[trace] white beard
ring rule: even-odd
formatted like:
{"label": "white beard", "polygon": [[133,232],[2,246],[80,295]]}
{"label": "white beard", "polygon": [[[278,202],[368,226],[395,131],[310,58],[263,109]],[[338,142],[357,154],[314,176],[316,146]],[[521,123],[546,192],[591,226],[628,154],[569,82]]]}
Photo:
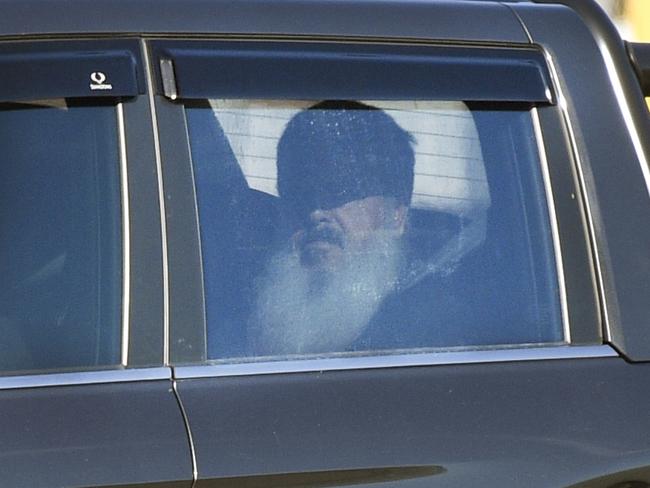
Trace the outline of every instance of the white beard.
{"label": "white beard", "polygon": [[342,264],[335,272],[323,272],[301,265],[298,253],[285,251],[279,253],[271,260],[266,273],[258,287],[259,291],[248,332],[248,349],[256,356],[268,356],[344,352],[358,339],[380,306],[383,300],[396,286],[401,258],[401,247],[398,239],[379,232],[377,238],[361,252],[346,253]]}

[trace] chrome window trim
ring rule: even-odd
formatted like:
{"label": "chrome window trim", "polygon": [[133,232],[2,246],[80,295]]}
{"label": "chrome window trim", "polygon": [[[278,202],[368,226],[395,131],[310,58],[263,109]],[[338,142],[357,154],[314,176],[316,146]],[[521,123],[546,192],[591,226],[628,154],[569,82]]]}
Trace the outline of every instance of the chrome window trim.
{"label": "chrome window trim", "polygon": [[357,357],[338,357],[311,359],[282,360],[263,362],[211,364],[186,366],[173,367],[174,379],[225,377],[314,372],[370,369],[423,366],[453,365],[532,361],[619,357],[618,353],[609,345],[585,346],[564,346],[533,347],[455,351],[411,353]]}
{"label": "chrome window trim", "polygon": [[159,367],[157,368],[143,368],[108,370],[73,372],[7,376],[0,377],[0,390],[67,386],[132,382],[141,381],[171,380],[171,369],[167,367]]}
{"label": "chrome window trim", "polygon": [[593,212],[588,196],[587,187],[582,160],[579,153],[577,140],[569,111],[568,105],[552,55],[544,47],[543,51],[549,68],[549,72],[555,86],[559,109],[569,137],[570,149],[575,165],[579,188],[582,198],[589,238],[590,259],[594,266],[594,271],[597,287],[597,295],[601,305],[598,311],[602,324],[605,341],[611,341],[611,326],[608,303],[605,291],[605,286],[602,266],[594,222]]}
{"label": "chrome window trim", "polygon": [[122,280],[123,285],[122,296],[122,329],[121,352],[121,362],[122,366],[126,366],[128,361],[130,330],[130,246],[131,239],[130,232],[130,218],[129,195],[128,172],[128,160],[126,146],[126,137],[124,111],[123,104],[118,102],[117,107],[117,118],[121,187],[122,213],[122,271],[123,275]]}
{"label": "chrome window trim", "polygon": [[150,107],[153,128],[154,146],[158,184],[159,196],[161,231],[162,263],[163,307],[163,362],[166,366],[170,361],[170,304],[169,269],[168,238],[166,220],[166,212],[161,150],[158,126],[158,122],[154,94],[156,90],[154,85],[153,74],[155,71],[150,59],[149,48],[144,38],[141,43],[144,60],[146,81]]}
{"label": "chrome window trim", "polygon": [[571,343],[571,330],[569,321],[567,289],[564,274],[564,262],[560,242],[559,226],[555,206],[555,199],[550,177],[550,172],[545,147],[543,134],[537,108],[533,107],[531,110],[531,116],[537,147],[543,182],[546,195],[547,210],[550,223],[556,268],[557,280],[559,288],[561,313],[564,335],[564,342]]}

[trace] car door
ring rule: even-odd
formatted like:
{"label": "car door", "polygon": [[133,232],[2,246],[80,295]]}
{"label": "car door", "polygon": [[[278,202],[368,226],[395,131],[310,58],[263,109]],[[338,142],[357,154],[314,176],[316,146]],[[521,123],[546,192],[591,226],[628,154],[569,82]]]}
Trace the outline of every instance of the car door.
{"label": "car door", "polygon": [[[576,140],[574,117],[564,84],[579,70],[563,57],[559,75],[546,38],[534,45],[522,27],[522,39],[504,42],[487,26],[478,30],[493,40],[477,39],[475,19],[467,18],[466,32],[414,42],[406,28],[402,39],[306,36],[280,39],[163,40],[150,43],[158,80],[156,101],[165,182],[170,282],[171,362],[193,442],[196,486],[508,486],[606,486],[648,479],[647,414],[636,407],[648,401],[644,384],[648,366],[619,354],[620,343],[609,331],[611,304],[601,286],[617,265],[603,257],[601,217],[593,212],[593,182],[583,176],[589,165]],[[360,253],[339,269],[332,257],[352,241],[341,207],[378,196],[398,203],[393,224],[382,219],[382,229],[409,249],[394,274],[368,275],[367,270],[384,271],[395,254]],[[392,165],[409,151],[407,178]],[[408,198],[391,184],[412,179]],[[399,152],[396,133],[409,136]],[[592,54],[597,46],[589,38],[584,51]],[[188,134],[181,145],[173,134]],[[328,223],[326,232],[313,221]]]}
{"label": "car door", "polygon": [[161,223],[154,139],[145,66],[139,39],[1,42],[0,123],[2,174],[2,290],[1,294],[0,425],[0,477],[4,486],[20,487],[161,486],[191,486],[191,454],[184,422],[173,390],[170,369],[165,366],[164,349]]}

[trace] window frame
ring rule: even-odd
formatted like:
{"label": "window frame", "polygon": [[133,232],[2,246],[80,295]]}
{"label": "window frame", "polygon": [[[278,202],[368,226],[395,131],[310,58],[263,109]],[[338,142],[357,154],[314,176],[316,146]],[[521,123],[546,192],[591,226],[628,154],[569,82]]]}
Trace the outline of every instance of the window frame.
{"label": "window frame", "polygon": [[[158,60],[154,62],[158,79],[156,109],[166,120],[159,122],[168,222],[170,285],[170,362],[174,367],[176,377],[222,376],[301,371],[314,371],[418,365],[473,363],[579,357],[604,357],[616,355],[615,351],[603,343],[599,301],[591,245],[587,238],[587,219],[568,130],[559,105],[538,105],[530,110],[531,119],[537,138],[538,155],[544,180],[550,226],[552,230],[566,345],[516,345],[468,348],[448,353],[435,352],[403,354],[379,353],[361,357],[334,357],[316,360],[306,359],[295,361],[278,360],[268,363],[251,361],[217,363],[206,358],[206,322],[201,261],[200,232],[187,125],[183,101],[165,94]],[[185,134],[187,139],[183,144],[173,143],[173,134]],[[150,55],[156,57],[155,40]]]}
{"label": "window frame", "polygon": [[[64,69],[67,63],[74,64],[80,52],[82,58],[89,52],[100,52],[98,59],[107,59],[101,53],[119,52],[124,60],[126,52],[130,53],[133,63],[133,73],[123,78],[136,84],[127,89],[123,84],[116,96],[110,96],[104,91],[99,95],[89,89],[87,94],[79,93],[79,84],[68,93],[77,99],[93,101],[110,106],[115,118],[117,165],[117,178],[119,182],[119,218],[122,236],[119,262],[121,263],[120,306],[116,313],[119,317],[120,350],[118,364],[23,371],[0,371],[0,389],[59,385],[166,379],[172,375],[164,363],[163,330],[161,326],[163,288],[160,276],[163,262],[160,244],[162,235],[154,140],[154,128],[151,121],[150,87],[145,84],[148,69],[145,63],[144,41],[136,38],[118,39],[32,41],[2,43],[2,53],[14,54],[12,48],[19,45],[14,58],[47,58],[47,53],[56,52],[59,59],[43,69]],[[46,99],[48,92],[41,96],[37,89],[28,99],[21,95],[21,101]],[[63,87],[61,94],[65,96],[70,87]]]}

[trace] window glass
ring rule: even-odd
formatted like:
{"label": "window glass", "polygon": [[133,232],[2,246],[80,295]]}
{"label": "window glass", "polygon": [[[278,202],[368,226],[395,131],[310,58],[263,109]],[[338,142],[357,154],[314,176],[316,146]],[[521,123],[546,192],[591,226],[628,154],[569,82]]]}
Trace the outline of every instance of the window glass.
{"label": "window glass", "polygon": [[207,320],[208,358],[218,360],[265,359],[351,355],[511,345],[560,343],[564,340],[556,268],[544,187],[529,108],[517,105],[431,101],[333,101],[213,100],[186,104],[199,212]]}
{"label": "window glass", "polygon": [[0,231],[0,270],[3,280],[0,297],[0,370],[7,372],[62,369],[116,364],[120,362],[121,224],[117,123],[115,106],[94,106],[62,101],[48,101],[28,104],[0,104]]}

